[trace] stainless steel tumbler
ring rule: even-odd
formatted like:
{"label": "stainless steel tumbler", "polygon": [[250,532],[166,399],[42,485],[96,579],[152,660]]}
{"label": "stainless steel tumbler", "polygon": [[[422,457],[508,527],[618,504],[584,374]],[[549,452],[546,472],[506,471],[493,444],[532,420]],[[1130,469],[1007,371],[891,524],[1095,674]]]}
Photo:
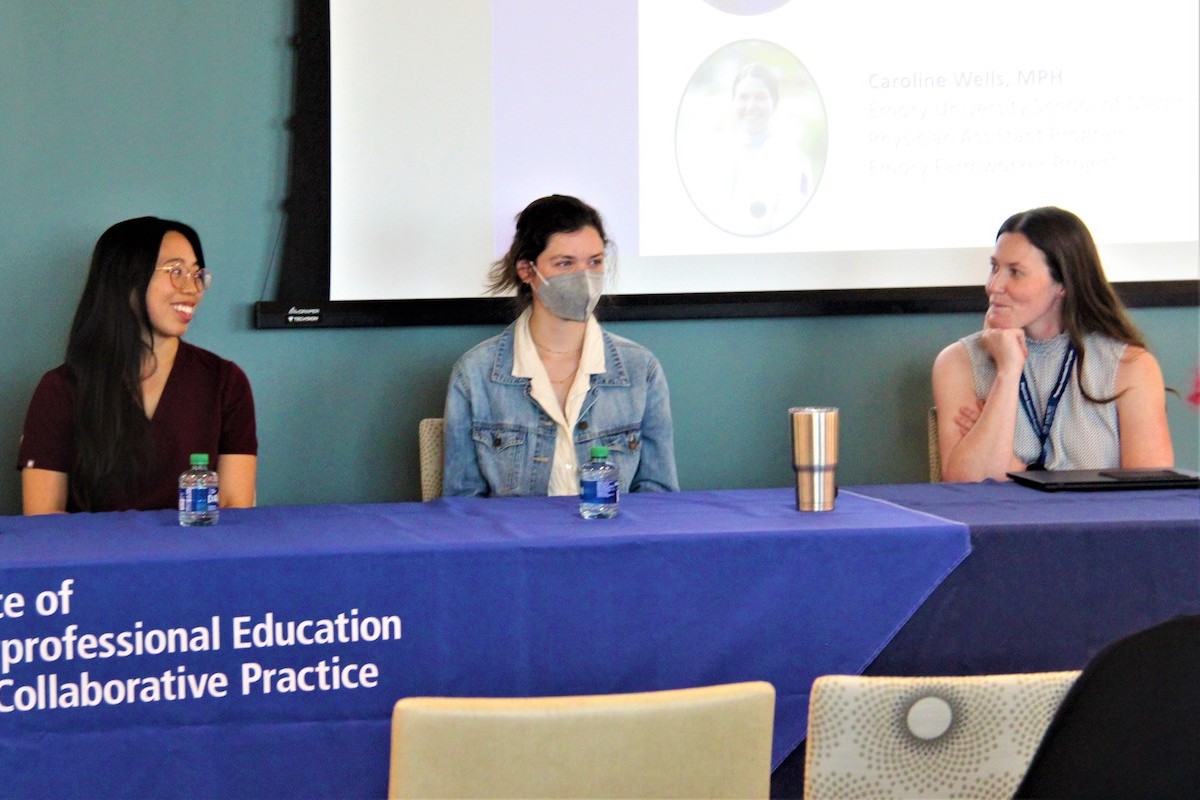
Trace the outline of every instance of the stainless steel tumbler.
{"label": "stainless steel tumbler", "polygon": [[796,495],[797,509],[801,511],[833,511],[836,492],[836,472],[838,456],[839,413],[837,408],[827,407],[796,407],[789,409],[791,425],[793,461],[796,483]]}

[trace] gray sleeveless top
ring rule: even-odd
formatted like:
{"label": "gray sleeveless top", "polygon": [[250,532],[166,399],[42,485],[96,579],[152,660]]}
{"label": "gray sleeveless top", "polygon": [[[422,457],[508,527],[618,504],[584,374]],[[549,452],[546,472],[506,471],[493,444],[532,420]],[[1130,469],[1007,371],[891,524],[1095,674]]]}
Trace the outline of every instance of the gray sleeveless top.
{"label": "gray sleeveless top", "polygon": [[[1050,432],[1047,450],[1046,468],[1051,470],[1112,468],[1121,466],[1116,402],[1094,403],[1087,400],[1080,391],[1076,376],[1078,364],[1062,397]],[[1044,415],[1047,402],[1056,381],[1068,343],[1067,333],[1045,340],[1027,340],[1029,354],[1024,367],[1024,376],[1035,400],[1040,417]],[[1110,398],[1115,396],[1116,376],[1119,361],[1127,345],[1099,334],[1089,334],[1083,340],[1084,384],[1093,397]],[[982,343],[982,331],[961,339],[969,354],[977,396],[985,400],[995,379],[995,365]],[[1037,433],[1018,403],[1014,447],[1015,455],[1027,465],[1036,461],[1041,451]]]}

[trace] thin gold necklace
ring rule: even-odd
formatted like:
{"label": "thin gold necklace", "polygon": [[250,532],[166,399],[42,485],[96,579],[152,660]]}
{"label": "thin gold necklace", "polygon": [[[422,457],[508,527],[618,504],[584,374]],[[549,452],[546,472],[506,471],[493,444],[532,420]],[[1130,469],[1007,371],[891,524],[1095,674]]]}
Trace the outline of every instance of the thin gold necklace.
{"label": "thin gold necklace", "polygon": [[558,380],[550,379],[551,384],[556,385],[562,385],[566,383],[572,379],[576,374],[578,370],[577,366],[572,372],[562,379]]}
{"label": "thin gold necklace", "polygon": [[544,353],[549,353],[552,355],[577,355],[583,353],[583,345],[581,344],[577,350],[552,350],[547,347],[542,347],[542,345],[534,342],[533,345]]}
{"label": "thin gold necklace", "polygon": [[564,351],[551,349],[540,344],[533,338],[531,333],[530,337],[537,349],[556,355],[572,355],[581,353],[582,349],[582,342],[578,349],[568,350]]}

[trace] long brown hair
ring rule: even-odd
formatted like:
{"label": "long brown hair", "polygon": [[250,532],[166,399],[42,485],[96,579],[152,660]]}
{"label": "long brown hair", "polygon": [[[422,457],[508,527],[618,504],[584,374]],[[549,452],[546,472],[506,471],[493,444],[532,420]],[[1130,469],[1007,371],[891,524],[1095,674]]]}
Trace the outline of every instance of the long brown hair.
{"label": "long brown hair", "polygon": [[1052,278],[1063,286],[1062,325],[1078,354],[1076,380],[1084,397],[1093,402],[1110,402],[1116,398],[1095,398],[1088,393],[1082,382],[1084,358],[1083,338],[1090,333],[1098,333],[1134,346],[1145,348],[1144,337],[1131,320],[1123,304],[1106,278],[1097,248],[1088,228],[1075,214],[1057,207],[1041,207],[1013,214],[1001,225],[996,238],[1005,233],[1020,233],[1044,255]]}

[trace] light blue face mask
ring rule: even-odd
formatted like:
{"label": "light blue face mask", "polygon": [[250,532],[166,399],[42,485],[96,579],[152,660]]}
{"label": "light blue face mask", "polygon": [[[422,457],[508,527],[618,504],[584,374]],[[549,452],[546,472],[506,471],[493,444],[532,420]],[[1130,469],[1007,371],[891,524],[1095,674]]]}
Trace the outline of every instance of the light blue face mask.
{"label": "light blue face mask", "polygon": [[534,272],[541,280],[541,284],[535,290],[539,299],[550,312],[562,319],[582,322],[587,320],[592,313],[603,293],[604,273],[587,269],[582,269],[549,278],[542,276],[535,266],[531,265]]}

